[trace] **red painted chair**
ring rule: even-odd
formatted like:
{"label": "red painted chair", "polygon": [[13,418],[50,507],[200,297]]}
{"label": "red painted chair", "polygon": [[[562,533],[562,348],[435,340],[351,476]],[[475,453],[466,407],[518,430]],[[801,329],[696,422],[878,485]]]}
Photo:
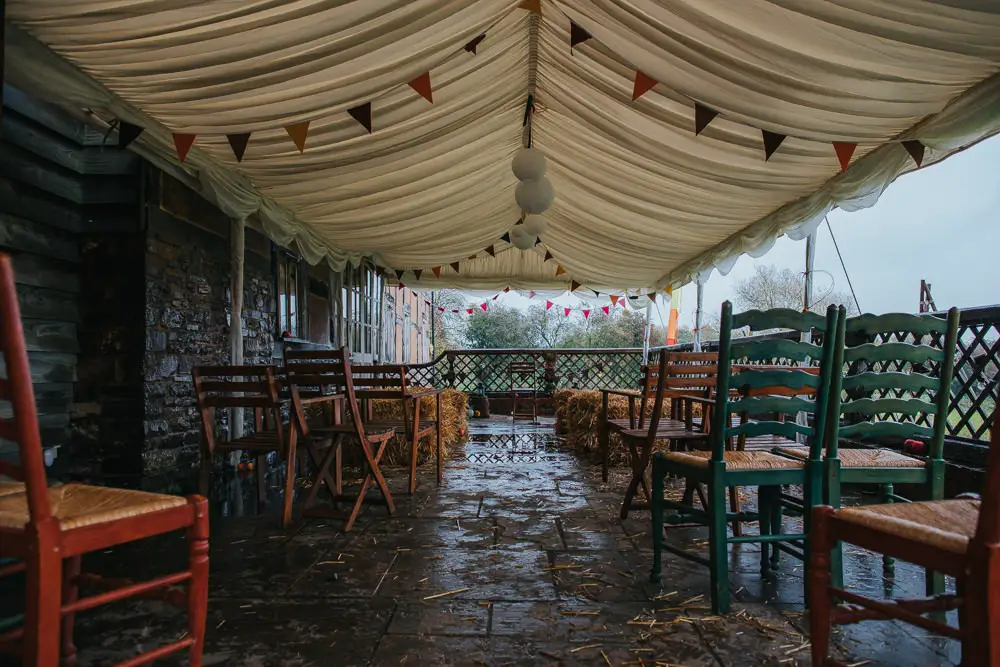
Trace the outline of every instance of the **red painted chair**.
{"label": "red painted chair", "polygon": [[[17,559],[17,564],[4,568],[0,575],[26,571],[26,605],[23,625],[0,635],[0,651],[22,654],[23,664],[40,667],[70,666],[76,663],[73,629],[75,614],[106,603],[132,597],[152,597],[187,606],[188,634],[120,664],[137,666],[184,649],[190,650],[190,665],[201,666],[208,591],[208,511],[206,499],[196,496],[189,498],[78,484],[47,487],[34,397],[10,257],[0,253],[0,344],[9,377],[0,380],[0,401],[12,403],[13,419],[0,419],[0,437],[19,444],[20,466],[3,464],[0,474],[24,483],[21,489],[7,482],[0,496],[0,558]],[[99,577],[80,573],[81,555],[128,542],[185,528],[189,544],[189,569],[141,583],[103,581]],[[80,597],[80,585],[104,588],[102,593]],[[172,587],[187,582],[187,594]]]}
{"label": "red painted chair", "polygon": [[[963,667],[992,667],[1000,664],[1000,408],[994,417],[984,492],[981,499],[972,494],[964,494],[954,499],[873,505],[838,509],[822,505],[813,510],[810,583],[812,656],[815,667],[840,665],[828,657],[830,625],[843,625],[868,620],[899,619],[961,642]],[[831,586],[831,551],[839,540],[914,563],[920,566],[955,577],[957,594],[939,594],[919,599],[897,600],[874,600]],[[958,628],[924,615],[958,609]]]}

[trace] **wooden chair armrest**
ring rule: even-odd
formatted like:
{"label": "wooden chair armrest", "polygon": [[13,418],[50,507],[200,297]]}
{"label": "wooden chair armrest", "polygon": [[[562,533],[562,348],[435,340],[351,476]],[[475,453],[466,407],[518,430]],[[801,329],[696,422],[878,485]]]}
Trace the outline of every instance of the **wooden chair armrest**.
{"label": "wooden chair armrest", "polygon": [[600,389],[601,392],[606,395],[610,394],[633,398],[641,398],[641,391],[637,390],[617,389]]}

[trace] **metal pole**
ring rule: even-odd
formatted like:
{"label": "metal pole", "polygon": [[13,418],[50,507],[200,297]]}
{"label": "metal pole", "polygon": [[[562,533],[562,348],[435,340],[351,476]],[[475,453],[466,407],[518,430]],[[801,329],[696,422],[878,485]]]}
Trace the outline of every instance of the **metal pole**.
{"label": "metal pole", "polygon": [[699,279],[696,284],[697,289],[696,298],[695,328],[693,342],[693,351],[698,352],[702,351],[702,335],[703,313],[704,285],[699,276]]}
{"label": "metal pole", "polygon": [[[242,329],[242,317],[244,274],[245,228],[245,219],[233,219],[231,226],[231,298],[230,331],[231,363],[236,366],[242,365],[244,351]],[[244,432],[244,420],[242,408],[233,408],[231,434],[233,438],[243,437]]]}
{"label": "metal pole", "polygon": [[430,319],[431,329],[430,334],[431,348],[430,359],[433,359],[437,353],[436,346],[436,313],[438,312],[436,306],[435,292],[432,291],[431,296],[431,306]]}
{"label": "metal pole", "polygon": [[643,365],[647,365],[649,354],[650,332],[651,327],[650,320],[652,301],[648,302],[646,308],[646,315],[644,332],[642,361]]}
{"label": "metal pole", "polygon": [[806,253],[803,310],[808,312],[813,306],[813,270],[815,254],[815,249],[817,237],[817,232],[813,231],[806,239]]}

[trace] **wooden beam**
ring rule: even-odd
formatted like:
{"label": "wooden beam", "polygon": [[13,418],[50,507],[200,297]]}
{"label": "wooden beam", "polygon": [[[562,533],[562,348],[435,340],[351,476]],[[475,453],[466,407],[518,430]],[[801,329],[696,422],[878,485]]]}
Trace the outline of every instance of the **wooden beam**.
{"label": "wooden beam", "polygon": [[79,246],[75,235],[52,227],[0,212],[0,247],[22,251],[75,263],[80,261]]}
{"label": "wooden beam", "polygon": [[135,186],[121,179],[110,179],[99,176],[80,175],[56,166],[31,152],[7,143],[0,149],[0,174],[18,182],[29,185],[77,204],[136,203],[138,199]]}
{"label": "wooden beam", "polygon": [[3,136],[7,142],[36,154],[48,161],[71,170],[79,174],[106,175],[136,174],[140,160],[135,154],[112,145],[96,147],[82,147],[74,141],[54,132],[16,112],[10,111],[2,118]]}
{"label": "wooden beam", "polygon": [[86,124],[83,119],[75,117],[72,113],[55,105],[37,100],[9,84],[5,84],[3,94],[4,102],[8,109],[18,113],[72,141],[79,146],[102,146],[105,142],[103,133]]}
{"label": "wooden beam", "polygon": [[80,208],[36,189],[27,187],[6,178],[0,177],[0,210],[27,219],[71,232],[79,232],[84,218]]}

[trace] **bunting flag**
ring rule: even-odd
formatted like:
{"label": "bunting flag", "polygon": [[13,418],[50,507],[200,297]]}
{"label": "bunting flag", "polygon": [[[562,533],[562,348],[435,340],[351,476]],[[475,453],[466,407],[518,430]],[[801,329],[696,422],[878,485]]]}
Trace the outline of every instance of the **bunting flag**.
{"label": "bunting flag", "polygon": [[441,306],[438,306],[438,310],[441,312],[445,312],[445,308]]}
{"label": "bunting flag", "polygon": [[530,290],[532,291],[529,291],[529,299],[533,298],[536,296],[536,292],[534,290]]}
{"label": "bunting flag", "polygon": [[505,232],[501,238],[501,240],[502,240],[508,243],[511,241],[509,232]]}
{"label": "bunting flag", "polygon": [[397,280],[401,280],[404,274],[404,270],[395,270],[394,272],[397,278]]}
{"label": "bunting flag", "polygon": [[375,265],[374,269],[377,276],[381,277],[384,275],[385,271],[383,267]]}
{"label": "bunting flag", "polygon": [[409,82],[409,86],[428,101],[433,104],[430,76],[430,72],[426,72]]}
{"label": "bunting flag", "polygon": [[610,311],[610,306],[602,306],[601,309],[604,313],[605,315],[609,315]]}
{"label": "bunting flag", "polygon": [[478,45],[486,38],[486,34],[483,33],[473,39],[464,46],[464,50],[476,56]]}
{"label": "bunting flag", "polygon": [[474,309],[472,308],[467,308],[466,311],[466,313],[471,315],[474,311]]}
{"label": "bunting flag", "polygon": [[185,161],[188,154],[196,139],[197,135],[191,134],[187,134],[173,133],[173,140],[179,160],[183,163]]}
{"label": "bunting flag", "polygon": [[610,295],[610,299],[613,305],[618,305],[618,300],[619,302],[620,297],[616,295]]}
{"label": "bunting flag", "polygon": [[580,286],[580,284],[574,280],[571,280],[571,284],[570,291],[576,291]]}
{"label": "bunting flag", "polygon": [[647,294],[647,296],[651,302],[655,302],[657,294],[651,292]]}
{"label": "bunting flag", "polygon": [[552,301],[546,300],[546,302],[545,307],[546,311],[552,308],[554,304]]}
{"label": "bunting flag", "polygon": [[563,274],[567,272],[566,271],[561,265],[557,265],[557,269],[554,276],[558,276]]}
{"label": "bunting flag", "polygon": [[564,311],[564,316],[567,317],[568,317],[572,309],[567,307],[563,309]]}
{"label": "bunting flag", "polygon": [[583,314],[585,319],[589,320],[589,315],[591,311],[588,309],[586,309],[582,311]]}
{"label": "bunting flag", "polygon": [[414,275],[417,281],[421,280],[420,279],[422,274],[422,270],[420,269],[416,269],[412,271]]}
{"label": "bunting flag", "polygon": [[367,102],[367,103],[348,109],[348,113],[371,134],[372,132],[372,102]]}
{"label": "bunting flag", "polygon": [[571,49],[577,45],[589,40],[592,36],[589,32],[571,20],[570,25],[570,45]]}
{"label": "bunting flag", "polygon": [[857,147],[857,143],[843,142],[832,142],[835,151],[841,167],[842,172],[847,170],[852,156]]}
{"label": "bunting flag", "polygon": [[495,257],[495,250],[494,245],[489,245],[485,250],[491,257]]}
{"label": "bunting flag", "polygon": [[459,262],[454,262],[450,264],[450,267],[457,273],[459,272],[460,264]]}
{"label": "bunting flag", "polygon": [[483,302],[480,307],[483,311],[487,311],[488,307],[488,302]]}
{"label": "bunting flag", "polygon": [[633,102],[657,85],[658,81],[640,71],[637,70],[635,76],[632,97]]}
{"label": "bunting flag", "polygon": [[542,16],[541,4],[541,0],[524,0],[519,6],[520,9],[523,9],[528,11],[539,16]]}
{"label": "bunting flag", "polygon": [[310,121],[285,126],[284,128],[286,132],[298,149],[300,153],[304,152],[305,145],[308,135]]}
{"label": "bunting flag", "polygon": [[249,133],[242,133],[238,134],[227,134],[226,137],[229,144],[238,162],[242,162],[251,134]]}
{"label": "bunting flag", "polygon": [[921,167],[925,152],[925,146],[920,141],[914,140],[908,140],[902,142],[903,147],[909,154],[916,164],[918,168]]}
{"label": "bunting flag", "polygon": [[118,147],[123,149],[126,148],[140,136],[144,130],[142,127],[119,119],[118,124]]}
{"label": "bunting flag", "polygon": [[398,286],[398,288],[400,291],[406,288],[406,287],[403,283],[399,283]]}
{"label": "bunting flag", "polygon": [[499,297],[499,294],[492,296],[492,300],[496,301]]}
{"label": "bunting flag", "polygon": [[544,261],[548,261],[554,258],[550,251],[546,250],[544,258],[543,262]]}
{"label": "bunting flag", "polygon": [[509,287],[505,287],[503,291],[504,294],[509,293],[510,289]]}
{"label": "bunting flag", "polygon": [[765,130],[761,130],[762,134],[763,142],[765,153],[765,161],[767,161],[779,147],[786,137],[786,135],[775,133]]}
{"label": "bunting flag", "polygon": [[711,122],[719,113],[719,112],[711,108],[696,102],[695,105],[695,133],[697,137]]}
{"label": "bunting flag", "polygon": [[441,268],[443,267],[438,266],[436,267],[432,267],[431,271],[432,271],[436,278],[440,278],[441,272]]}
{"label": "bunting flag", "polygon": [[468,257],[469,260],[473,260],[477,259],[477,255],[475,254]]}

